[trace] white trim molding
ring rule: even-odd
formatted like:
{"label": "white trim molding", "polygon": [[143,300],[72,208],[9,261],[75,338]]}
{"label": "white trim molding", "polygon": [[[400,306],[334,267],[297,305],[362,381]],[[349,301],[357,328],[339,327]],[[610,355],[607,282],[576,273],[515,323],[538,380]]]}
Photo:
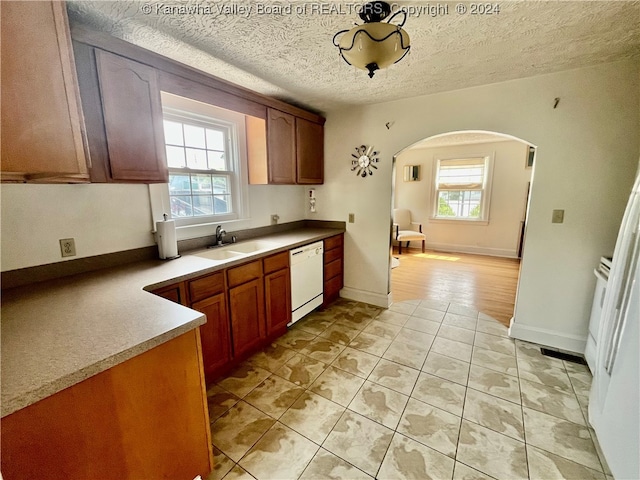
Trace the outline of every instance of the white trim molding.
{"label": "white trim molding", "polygon": [[527,325],[520,325],[511,318],[510,325],[508,332],[508,337],[555,348],[566,351],[584,354],[586,346],[586,336],[571,335],[553,330],[539,328]]}
{"label": "white trim molding", "polygon": [[381,294],[352,288],[348,287],[344,287],[340,292],[340,297],[369,304],[383,308],[388,308],[391,304],[391,293],[387,294]]}
{"label": "white trim molding", "polygon": [[516,249],[506,249],[459,244],[435,243],[427,242],[426,247],[431,250],[449,253],[464,253],[475,254],[499,257],[514,258],[518,258]]}

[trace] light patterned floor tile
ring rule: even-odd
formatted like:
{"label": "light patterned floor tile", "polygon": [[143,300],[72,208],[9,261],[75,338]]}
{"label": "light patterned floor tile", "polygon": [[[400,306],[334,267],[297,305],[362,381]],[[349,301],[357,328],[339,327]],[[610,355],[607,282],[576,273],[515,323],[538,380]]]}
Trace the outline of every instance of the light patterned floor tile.
{"label": "light patterned floor tile", "polygon": [[402,327],[395,325],[376,320],[373,320],[363,331],[363,332],[390,340],[393,340]]}
{"label": "light patterned floor tile", "polygon": [[292,357],[296,354],[296,352],[276,343],[273,343],[248,359],[248,362],[255,366],[265,369],[273,373],[281,367]]}
{"label": "light patterned floor tile", "polygon": [[474,347],[471,363],[490,369],[514,376],[518,376],[516,357],[499,353],[479,347]]}
{"label": "light patterned floor tile", "polygon": [[380,337],[362,332],[349,344],[350,347],[378,356],[382,356],[391,343],[391,341]]}
{"label": "light patterned floor tile", "polygon": [[409,320],[410,316],[405,314],[400,313],[389,310],[384,310],[374,319],[382,322],[400,326],[404,326],[405,323]]}
{"label": "light patterned floor tile", "polygon": [[421,368],[428,353],[428,349],[419,348],[413,345],[406,344],[399,341],[393,341],[384,354],[383,358],[412,368],[419,369]]}
{"label": "light patterned floor tile", "polygon": [[406,405],[409,397],[372,382],[366,381],[360,390],[349,405],[349,409],[389,428],[395,429],[398,423]]}
{"label": "light patterned floor tile", "polygon": [[414,316],[408,318],[408,321],[404,325],[404,327],[409,329],[414,330],[432,335],[436,335],[441,325],[441,323],[430,320]]}
{"label": "light patterned floor tile", "polygon": [[468,380],[470,364],[466,362],[431,352],[428,355],[422,368],[423,372],[429,373],[437,376],[466,386]]}
{"label": "light patterned floor tile", "polygon": [[290,349],[298,351],[306,347],[308,343],[312,340],[316,338],[316,335],[299,329],[290,329],[287,333],[275,340],[275,344],[276,343]]}
{"label": "light patterned floor tile", "polygon": [[479,317],[476,329],[478,330],[476,331],[503,337],[508,337],[508,328],[496,320],[494,319],[488,320],[480,318]]}
{"label": "light patterned floor tile", "polygon": [[225,476],[223,480],[254,480],[255,478],[238,465],[235,465],[229,473]]}
{"label": "light patterned floor tile", "polygon": [[332,325],[319,335],[320,338],[324,338],[334,343],[335,343],[347,346],[360,332],[359,330],[337,323]]}
{"label": "light patterned floor tile", "polygon": [[337,456],[326,450],[321,448],[317,453],[300,478],[300,480],[327,480],[331,479],[358,480],[370,480],[373,478]]}
{"label": "light patterned floor tile", "polygon": [[453,480],[494,480],[493,478],[478,471],[460,462],[455,463],[454,471]]}
{"label": "light patterned floor tile", "polygon": [[546,367],[532,368],[530,364],[527,363],[527,360],[518,359],[518,364],[519,378],[538,383],[548,386],[553,387],[568,394],[574,394],[574,391],[567,373],[563,370],[558,369],[554,367]]}
{"label": "light patterned floor tile", "polygon": [[239,461],[244,455],[263,434],[274,424],[275,420],[244,401],[240,401],[215,422],[211,425],[212,440],[212,444],[235,462]]}
{"label": "light patterned floor tile", "polygon": [[291,406],[284,414],[279,421],[318,444],[322,443],[345,411],[345,407],[339,405],[321,396],[309,391],[305,391]]}
{"label": "light patterned floor tile", "polygon": [[452,313],[447,313],[444,318],[442,323],[446,325],[457,326],[455,327],[464,328],[474,331],[476,330],[476,325],[477,321],[474,317],[469,317]]}
{"label": "light patterned floor tile", "polygon": [[329,366],[316,380],[310,387],[311,391],[343,406],[347,406],[361,387],[365,380],[364,379],[334,367]]}
{"label": "light patterned floor tile", "polygon": [[590,372],[586,371],[578,372],[574,371],[572,372],[568,372],[569,379],[574,391],[576,395],[589,396],[591,387],[592,379]]}
{"label": "light patterned floor tile", "polygon": [[207,390],[207,399],[209,414],[209,419],[212,423],[239,401],[238,397],[230,392],[215,384],[212,384]]}
{"label": "light patterned floor tile", "polygon": [[430,351],[469,363],[471,359],[473,347],[470,344],[459,342],[438,336],[436,336],[432,345]]}
{"label": "light patterned floor tile", "polygon": [[335,360],[340,353],[345,349],[345,346],[330,341],[321,337],[317,337],[317,338],[308,343],[306,347],[299,352],[321,362],[328,364]]}
{"label": "light patterned floor tile", "polygon": [[479,312],[474,308],[459,304],[451,303],[447,309],[447,313],[457,314],[477,319]]}
{"label": "light patterned floor tile", "polygon": [[414,398],[447,411],[458,416],[462,416],[466,388],[463,386],[445,379],[421,372],[411,395]]}
{"label": "light patterned floor tile", "polygon": [[431,480],[450,479],[453,473],[454,461],[450,458],[431,449],[403,435],[395,433],[377,477],[381,480],[398,480],[402,479],[411,480]]}
{"label": "light patterned floor tile", "polygon": [[434,322],[441,323],[446,313],[437,309],[426,307],[421,304],[418,308],[416,308],[412,315],[414,317],[430,320]]}
{"label": "light patterned floor tile", "polygon": [[241,398],[247,394],[272,374],[269,371],[252,365],[248,363],[244,363],[231,372],[228,376],[218,382],[219,386]]}
{"label": "light patterned floor tile", "polygon": [[210,473],[206,478],[206,480],[221,480],[234,467],[235,463],[228,457],[218,449],[214,445],[213,450],[213,469]]}
{"label": "light patterned floor tile", "polygon": [[521,379],[520,383],[521,387],[522,399],[523,406],[536,410],[586,426],[583,414],[577,399],[575,395],[567,394],[557,389],[534,382]]}
{"label": "light patterned floor tile", "polygon": [[528,462],[531,480],[605,480],[604,473],[591,469],[582,465],[529,445],[527,447]]}
{"label": "light patterned floor tile", "polygon": [[371,354],[348,347],[333,361],[332,365],[349,373],[365,378],[367,378],[380,359],[380,358]]}
{"label": "light patterned floor tile", "polygon": [[475,334],[473,331],[460,327],[449,325],[443,324],[439,330],[437,334],[438,337],[442,337],[451,340],[471,345],[473,345]]}
{"label": "light patterned floor tile", "polygon": [[393,436],[393,431],[356,413],[347,410],[324,442],[323,447],[346,461],[372,476],[376,475]]}
{"label": "light patterned floor tile", "polygon": [[301,354],[297,354],[287,361],[275,374],[301,387],[308,388],[323,371],[327,368],[326,364]]}
{"label": "light patterned floor tile", "polygon": [[446,312],[449,306],[449,302],[442,301],[436,300],[422,300],[419,305],[420,307],[434,309],[442,312]]}
{"label": "light patterned floor tile", "polygon": [[369,380],[406,395],[410,395],[420,372],[419,370],[415,369],[382,359],[373,370],[369,376]]}
{"label": "light patterned floor tile", "polygon": [[[280,423],[276,423],[271,428],[251,449],[239,463],[241,467],[258,479],[297,479],[303,472],[320,447],[308,439]],[[287,462],[281,461],[286,454]]]}
{"label": "light patterned floor tile", "polygon": [[532,343],[516,340],[516,354],[520,363],[523,360],[530,366],[533,372],[536,368],[544,369],[552,367],[565,371],[563,360],[552,357],[546,356],[541,353],[540,346]]}
{"label": "light patterned floor tile", "polygon": [[245,401],[267,414],[278,419],[305,390],[288,381],[276,375],[272,375],[259,385],[244,398]]}
{"label": "light patterned floor tile", "polygon": [[520,404],[521,402],[519,383],[518,378],[498,372],[474,365],[472,365],[470,370],[468,387],[472,388],[509,401]]}
{"label": "light patterned floor tile", "polygon": [[455,457],[461,418],[438,408],[411,398],[408,403],[398,425],[397,431],[425,445],[451,457]]}
{"label": "light patterned floor tile", "polygon": [[389,308],[389,310],[407,315],[411,315],[416,310],[417,306],[416,304],[401,302],[397,303],[393,303]]}
{"label": "light patterned floor tile", "polygon": [[476,346],[500,353],[515,356],[515,345],[513,340],[509,338],[501,337],[480,332],[476,332],[474,343]]}
{"label": "light patterned floor tile", "polygon": [[499,480],[527,480],[528,476],[526,452],[524,443],[463,419],[461,429],[457,456],[457,460]]}
{"label": "light patterned floor tile", "polygon": [[528,444],[553,453],[596,470],[601,470],[601,465],[588,428],[553,416],[524,407],[525,434]]}
{"label": "light patterned floor tile", "polygon": [[406,328],[402,328],[399,332],[394,341],[399,341],[406,344],[412,345],[419,348],[428,350],[431,346],[435,337],[435,336],[430,334],[413,330]]}
{"label": "light patterned floor tile", "polygon": [[294,325],[292,329],[293,330],[303,331],[310,334],[315,335],[319,335],[332,325],[333,325],[336,320],[332,317],[327,318],[326,316],[322,317],[314,316],[311,315],[318,315],[313,312],[311,314],[297,321]]}
{"label": "light patterned floor tile", "polygon": [[463,418],[505,435],[524,442],[524,429],[522,413],[522,407],[518,404],[506,401],[470,388],[467,391]]}

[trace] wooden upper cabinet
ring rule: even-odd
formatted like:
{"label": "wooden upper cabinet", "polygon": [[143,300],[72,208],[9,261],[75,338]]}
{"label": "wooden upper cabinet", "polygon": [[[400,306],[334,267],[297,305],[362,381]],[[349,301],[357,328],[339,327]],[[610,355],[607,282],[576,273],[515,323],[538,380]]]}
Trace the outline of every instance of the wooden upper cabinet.
{"label": "wooden upper cabinet", "polygon": [[268,180],[270,184],[296,184],[296,147],[295,142],[296,138],[295,127],[296,118],[292,115],[270,108],[267,111],[267,147],[268,169]]}
{"label": "wooden upper cabinet", "polygon": [[86,182],[88,178],[88,159],[83,142],[84,128],[65,6],[64,2],[27,1],[1,2],[1,82],[2,88],[1,111],[2,138],[1,143],[2,181],[75,182]]}
{"label": "wooden upper cabinet", "polygon": [[300,118],[296,118],[296,140],[297,184],[322,184],[324,180],[324,130],[322,125]]}
{"label": "wooden upper cabinet", "polygon": [[95,50],[106,137],[111,181],[135,181],[148,183],[168,181],[162,118],[162,109],[156,69],[139,63],[101,50]]}

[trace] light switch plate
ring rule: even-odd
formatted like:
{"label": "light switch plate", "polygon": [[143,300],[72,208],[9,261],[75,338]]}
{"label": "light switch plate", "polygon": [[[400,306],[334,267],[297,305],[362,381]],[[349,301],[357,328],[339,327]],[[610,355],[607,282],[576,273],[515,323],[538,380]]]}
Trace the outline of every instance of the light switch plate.
{"label": "light switch plate", "polygon": [[355,214],[353,213],[349,213],[348,218],[348,222],[350,223],[354,223],[355,221]]}
{"label": "light switch plate", "polygon": [[564,210],[563,210],[557,209],[559,210],[553,210],[552,217],[552,223],[556,223],[560,224],[563,223],[564,219]]}
{"label": "light switch plate", "polygon": [[61,257],[67,257],[76,256],[75,239],[73,238],[68,238],[66,239],[61,239],[59,240],[61,252]]}

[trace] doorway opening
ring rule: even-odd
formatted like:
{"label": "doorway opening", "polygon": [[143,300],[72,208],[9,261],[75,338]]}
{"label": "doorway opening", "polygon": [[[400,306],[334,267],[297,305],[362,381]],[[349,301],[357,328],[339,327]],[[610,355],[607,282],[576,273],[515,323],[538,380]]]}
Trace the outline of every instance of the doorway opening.
{"label": "doorway opening", "polygon": [[[395,155],[392,179],[392,211],[398,219],[410,217],[410,223],[402,226],[391,218],[389,288],[394,302],[415,299],[442,300],[472,307],[494,317],[507,326],[513,313],[519,279],[520,261],[525,251],[529,199],[535,165],[536,146],[524,140],[503,133],[475,130],[449,132],[426,138],[406,147]],[[397,243],[403,229],[419,231],[424,234],[426,247],[424,253],[420,241]]]}

